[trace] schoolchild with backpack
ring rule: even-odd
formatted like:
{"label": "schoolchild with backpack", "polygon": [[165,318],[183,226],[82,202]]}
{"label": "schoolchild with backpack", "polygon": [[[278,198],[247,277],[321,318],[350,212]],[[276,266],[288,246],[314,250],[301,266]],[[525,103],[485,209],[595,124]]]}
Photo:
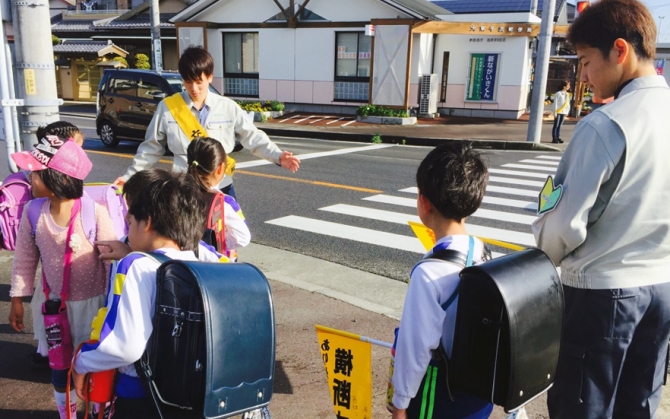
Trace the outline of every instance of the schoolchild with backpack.
{"label": "schoolchild with backpack", "polygon": [[199,137],[191,141],[187,149],[188,173],[196,180],[206,203],[205,213],[207,225],[203,240],[214,247],[233,261],[237,258],[235,249],[246,246],[250,241],[251,235],[239,205],[234,198],[221,192],[217,187],[225,176],[227,156],[221,143],[209,137]]}
{"label": "schoolchild with backpack", "polygon": [[[49,364],[52,370],[52,383],[60,417],[65,418],[68,412],[76,412],[76,404],[66,402],[67,371],[70,365],[74,347],[89,337],[91,321],[100,307],[104,306],[108,265],[98,259],[98,253],[93,245],[93,236],[108,240],[116,237],[107,211],[83,195],[83,180],[91,170],[92,165],[82,148],[73,141],[56,136],[47,135],[29,152],[14,153],[11,157],[21,169],[30,171],[29,177],[34,198],[24,209],[17,237],[17,244],[12,271],[10,295],[12,299],[9,321],[13,329],[20,332],[24,329],[23,318],[23,298],[33,294],[37,265],[41,260],[42,266],[41,282],[45,300],[39,311],[43,314],[43,337],[48,347]],[[87,232],[85,219],[95,219],[93,227]]]}
{"label": "schoolchild with backpack", "polygon": [[[417,212],[422,222],[435,233],[436,244],[412,270],[395,347],[395,360],[392,381],[394,394],[392,398],[394,419],[466,418],[470,419],[489,418],[493,408],[492,404],[475,396],[456,392],[452,395],[448,388],[445,357],[451,356],[456,320],[457,297],[460,281],[459,274],[463,266],[481,263],[488,257],[484,245],[480,240],[468,235],[465,226],[465,219],[476,211],[482,201],[488,179],[488,171],[485,163],[469,144],[459,142],[440,146],[431,151],[421,163],[416,176],[418,189]],[[442,255],[446,254],[463,254],[463,265],[445,260]]]}
{"label": "schoolchild with backpack", "polygon": [[[77,395],[86,400],[84,392],[85,374],[113,369],[118,369],[114,390],[115,394],[113,413],[115,419],[134,418],[157,418],[158,413],[152,400],[147,396],[133,364],[143,355],[152,332],[152,319],[155,307],[156,275],[160,262],[147,254],[132,253],[120,260],[110,278],[114,281],[107,302],[107,312],[99,341],[94,344],[85,344],[75,360],[73,377]],[[155,180],[141,191],[142,199],[134,199],[130,206],[127,219],[129,224],[128,242],[131,249],[137,252],[157,252],[171,259],[197,261],[194,251],[198,246],[204,224],[204,202],[197,185],[191,177],[186,175],[171,175],[166,179]]]}

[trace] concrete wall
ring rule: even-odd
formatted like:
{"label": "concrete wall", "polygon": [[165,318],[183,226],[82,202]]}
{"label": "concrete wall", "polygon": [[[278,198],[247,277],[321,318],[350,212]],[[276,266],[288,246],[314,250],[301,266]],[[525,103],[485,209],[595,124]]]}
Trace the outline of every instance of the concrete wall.
{"label": "concrete wall", "polygon": [[[447,94],[446,101],[438,104],[441,113],[459,115],[492,117],[517,118],[523,113],[526,107],[531,54],[529,47],[530,37],[491,37],[475,35],[439,35],[436,44],[434,69],[441,78],[443,52],[450,51],[449,70],[447,84]],[[466,101],[465,91],[467,82],[471,53],[500,53],[500,59],[496,84],[496,100],[492,102],[484,101],[480,102]],[[503,42],[493,42],[493,39],[503,39]],[[482,41],[475,42],[475,38]]]}

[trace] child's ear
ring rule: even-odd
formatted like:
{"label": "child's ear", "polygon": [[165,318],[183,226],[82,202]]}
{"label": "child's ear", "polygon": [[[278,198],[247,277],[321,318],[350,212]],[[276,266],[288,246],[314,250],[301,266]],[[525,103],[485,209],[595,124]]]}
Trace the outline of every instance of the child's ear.
{"label": "child's ear", "polygon": [[145,222],[144,233],[148,233],[151,231],[152,227],[152,221],[150,215]]}
{"label": "child's ear", "polygon": [[419,193],[418,198],[418,210],[426,214],[427,214],[431,212],[433,208],[433,206],[429,199],[425,196]]}
{"label": "child's ear", "polygon": [[219,165],[214,173],[218,176],[223,175],[221,174],[225,173],[226,167],[226,163],[225,161]]}

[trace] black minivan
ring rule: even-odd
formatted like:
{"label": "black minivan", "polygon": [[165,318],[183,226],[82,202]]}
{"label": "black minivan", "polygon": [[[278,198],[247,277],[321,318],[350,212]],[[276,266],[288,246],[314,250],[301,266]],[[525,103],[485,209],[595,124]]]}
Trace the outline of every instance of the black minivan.
{"label": "black minivan", "polygon": [[[144,140],[146,131],[160,101],[166,97],[184,90],[182,78],[178,73],[164,72],[159,73],[152,70],[120,69],[122,70],[106,70],[99,84],[97,95],[96,127],[98,135],[105,146],[110,147],[117,146],[121,137],[138,140]],[[211,85],[209,91],[219,94]]]}

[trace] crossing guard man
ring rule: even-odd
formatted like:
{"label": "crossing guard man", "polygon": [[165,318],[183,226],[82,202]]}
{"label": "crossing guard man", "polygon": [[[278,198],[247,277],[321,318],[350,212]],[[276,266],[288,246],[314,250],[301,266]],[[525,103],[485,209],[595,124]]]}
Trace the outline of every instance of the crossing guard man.
{"label": "crossing guard man", "polygon": [[562,280],[565,297],[565,316],[560,356],[554,384],[548,395],[549,415],[553,419],[622,418],[653,418],[660,402],[670,333],[670,166],[670,89],[662,76],[657,76],[654,67],[656,27],[649,10],[637,0],[602,0],[585,9],[570,27],[568,41],[575,47],[583,68],[581,78],[598,97],[616,97],[613,102],[591,113],[579,122],[557,170],[554,182],[550,179],[540,195],[539,216],[532,227],[537,243],[562,270]]}

